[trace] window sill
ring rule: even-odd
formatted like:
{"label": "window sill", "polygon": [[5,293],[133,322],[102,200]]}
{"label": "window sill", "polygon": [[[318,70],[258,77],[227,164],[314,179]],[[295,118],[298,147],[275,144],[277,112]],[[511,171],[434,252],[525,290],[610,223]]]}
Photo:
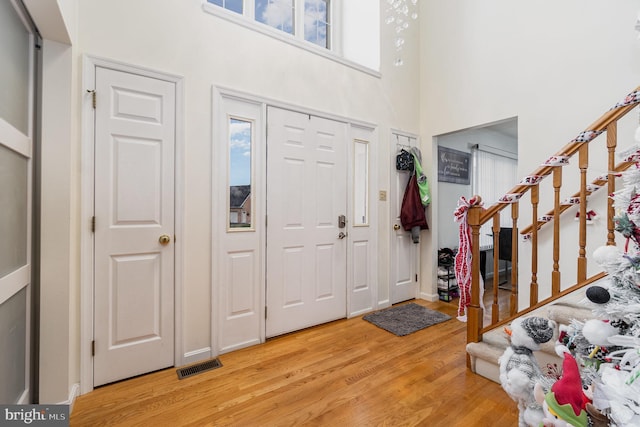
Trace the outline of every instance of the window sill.
{"label": "window sill", "polygon": [[377,78],[381,78],[381,73],[377,71],[342,57],[331,51],[315,45],[313,43],[300,40],[291,35],[270,27],[262,23],[250,20],[239,14],[227,10],[218,6],[211,4],[204,0],[202,8],[205,12],[230,22],[275,39],[317,55],[351,68]]}

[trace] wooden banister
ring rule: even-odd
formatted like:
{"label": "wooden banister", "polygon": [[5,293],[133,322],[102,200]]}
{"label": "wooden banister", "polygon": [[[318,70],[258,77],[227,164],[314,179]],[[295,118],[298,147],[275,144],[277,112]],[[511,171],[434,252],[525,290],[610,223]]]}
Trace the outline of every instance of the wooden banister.
{"label": "wooden banister", "polygon": [[[480,273],[479,240],[480,226],[479,221],[482,208],[477,204],[469,208],[468,215],[468,222],[471,227],[472,243],[473,252],[472,261],[472,275],[471,298],[470,305],[467,309],[467,342],[478,342],[480,338],[479,332],[483,325],[483,310],[480,306]],[[475,200],[480,201],[479,197]]]}
{"label": "wooden banister", "polygon": [[561,275],[559,267],[560,253],[560,214],[561,210],[560,197],[560,190],[562,183],[562,168],[554,168],[553,175],[554,199],[554,203],[553,218],[555,218],[554,223],[553,260],[552,283],[552,294],[558,294],[560,291]]}
{"label": "wooden banister", "polygon": [[[626,162],[624,161],[609,169],[614,175],[625,171],[635,164],[634,162]],[[547,211],[545,215],[550,216],[557,217],[564,212],[572,207],[572,205],[564,205],[560,204],[558,213],[555,212],[555,208],[551,210]],[[591,183],[598,187],[605,185],[610,181],[614,183],[614,180],[602,179],[594,179]],[[531,233],[533,227],[533,223],[521,229],[521,234],[525,235]],[[572,194],[569,198],[580,198],[580,193],[579,191]],[[546,222],[538,222],[538,230],[548,223]],[[591,190],[586,192],[588,196],[592,194]],[[610,229],[613,237],[613,225]],[[608,190],[608,194],[611,194],[612,190]],[[561,170],[561,168],[554,168],[557,170]]]}
{"label": "wooden banister", "polygon": [[531,237],[532,254],[531,265],[530,301],[529,305],[535,305],[538,301],[538,284],[537,280],[538,264],[538,231],[536,226],[537,222],[537,209],[539,201],[539,185],[536,185],[531,188],[531,201],[534,225],[534,230]]}
{"label": "wooden banister", "polygon": [[[493,261],[493,272],[499,272],[500,252],[499,236],[500,230],[500,215],[496,214],[493,218],[493,224],[492,228],[493,234],[493,247],[495,247]],[[492,323],[495,323],[499,321],[499,303],[498,299],[499,293],[498,291],[499,287],[500,274],[493,274],[493,287],[492,298],[493,300],[491,309]]]}
{"label": "wooden banister", "polygon": [[519,204],[518,202],[511,204],[512,232],[511,239],[511,287],[510,300],[509,315],[514,316],[518,311],[518,262],[519,258],[518,243],[518,226]]}
{"label": "wooden banister", "polygon": [[[610,124],[615,123],[623,117],[637,105],[638,100],[627,105],[623,105],[618,107],[614,107],[605,113],[597,120],[590,125],[581,134],[592,131],[598,133],[605,131]],[[553,156],[572,156],[577,153],[580,148],[584,143],[574,139],[563,147],[560,151],[556,152]],[[503,208],[499,204],[496,204],[486,209],[481,217],[481,223],[484,224],[497,212]],[[548,176],[552,171],[555,166],[540,166],[530,175]],[[529,185],[518,184],[507,193],[519,194],[527,192]],[[640,85],[626,97],[631,97],[633,93],[640,92]]]}
{"label": "wooden banister", "polygon": [[[615,158],[617,145],[617,122],[640,103],[640,85],[634,91],[605,113],[565,146],[548,159],[578,156],[579,190],[570,197],[570,203],[561,202],[561,192],[563,181],[563,168],[549,161],[539,167],[523,181],[513,187],[502,200],[486,208],[478,204],[468,207],[467,222],[471,230],[472,252],[470,304],[467,308],[467,342],[477,342],[482,340],[482,334],[557,298],[578,287],[583,286],[603,276],[603,272],[587,278],[587,212],[587,199],[593,192],[606,184],[608,194],[615,192],[615,177],[636,163],[637,159],[626,159],[616,165]],[[562,240],[561,214],[575,204],[579,204],[576,285],[562,291],[560,255],[566,251],[561,248]],[[508,315],[502,319],[499,294],[500,226],[500,211],[511,205],[512,234],[510,287]],[[481,226],[492,220],[493,242],[493,272],[491,303],[489,307],[491,315],[485,319],[480,289],[480,260],[479,239]],[[551,296],[539,302],[539,228],[553,221],[553,227],[550,282]],[[528,285],[529,307],[518,307],[518,296],[522,289],[518,282],[521,263],[518,247],[521,234],[527,238],[531,245],[531,275]],[[605,131],[608,174],[595,179],[589,184],[587,180],[589,165],[590,147],[596,146],[591,142]],[[553,208],[542,217],[538,216],[541,194],[540,180],[552,174],[553,197],[542,200],[553,200]],[[613,201],[607,197],[607,219],[606,234],[602,240],[606,245],[615,245],[615,227]],[[522,228],[518,226],[521,199],[526,193],[530,198],[532,224]],[[479,196],[473,196],[479,201]]]}
{"label": "wooden banister", "polygon": [[[609,171],[613,171],[616,168],[615,163],[615,152],[617,145],[617,122],[609,124],[607,128],[607,139],[608,161]],[[607,209],[607,228],[608,232],[607,237],[607,245],[615,245],[614,222],[614,217],[615,213],[613,203],[614,205],[613,198],[608,198]],[[608,176],[607,185],[608,194],[612,194],[615,190],[615,182],[612,173],[610,172]],[[625,169],[629,167],[633,163],[629,162],[625,162],[627,165]]]}
{"label": "wooden banister", "polygon": [[587,217],[586,219],[587,197],[587,192],[586,188],[587,182],[587,178],[589,146],[588,144],[584,144],[580,147],[579,154],[580,188],[580,199],[579,210],[580,214],[579,221],[579,238],[578,271],[577,273],[578,283],[585,281],[586,277],[587,262],[586,255],[586,243],[587,239],[586,232]]}

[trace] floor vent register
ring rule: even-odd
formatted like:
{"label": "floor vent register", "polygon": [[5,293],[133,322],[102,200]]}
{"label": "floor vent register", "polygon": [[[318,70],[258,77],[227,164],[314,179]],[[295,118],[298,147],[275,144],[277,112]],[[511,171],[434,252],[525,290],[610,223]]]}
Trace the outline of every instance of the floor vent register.
{"label": "floor vent register", "polygon": [[177,375],[180,380],[197,374],[218,368],[223,366],[221,362],[216,358],[199,363],[183,368],[177,369]]}

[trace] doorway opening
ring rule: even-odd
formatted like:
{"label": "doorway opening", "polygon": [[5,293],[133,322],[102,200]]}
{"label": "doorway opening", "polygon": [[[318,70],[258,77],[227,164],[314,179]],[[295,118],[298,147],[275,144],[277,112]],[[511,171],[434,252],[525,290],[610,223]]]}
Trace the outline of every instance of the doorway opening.
{"label": "doorway opening", "polygon": [[[467,180],[457,180],[439,176],[437,188],[438,200],[438,248],[450,248],[454,250],[458,247],[458,224],[453,221],[453,214],[462,195],[467,199],[476,194],[481,196],[486,206],[490,206],[512,187],[517,180],[518,144],[518,121],[516,117],[437,136],[437,146],[439,150],[453,150],[467,155],[469,160]],[[481,230],[480,249],[490,257],[493,241],[491,223],[486,223]],[[493,259],[485,259],[481,264],[484,279],[493,275],[492,267]],[[501,227],[511,227],[511,221],[508,210],[504,210],[501,215]],[[443,168],[442,159],[438,158],[439,170]],[[510,264],[502,261],[501,268]],[[482,264],[486,265],[490,269],[483,268]]]}

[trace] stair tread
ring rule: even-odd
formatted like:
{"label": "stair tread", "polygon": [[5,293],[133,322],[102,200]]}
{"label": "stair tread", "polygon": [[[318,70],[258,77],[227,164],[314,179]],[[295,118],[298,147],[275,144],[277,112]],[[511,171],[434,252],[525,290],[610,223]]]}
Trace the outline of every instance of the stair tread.
{"label": "stair tread", "polygon": [[[565,323],[574,318],[580,320],[585,320],[593,317],[590,307],[585,302],[585,290],[581,289],[566,296],[550,305],[544,306],[527,314],[527,316],[538,316],[548,318],[560,323]],[[509,340],[503,328],[498,328],[483,334],[483,342],[501,349],[505,349],[509,344]],[[540,351],[551,353],[555,354],[555,341],[557,338],[557,330],[556,333],[551,341],[542,345]]]}
{"label": "stair tread", "polygon": [[497,364],[499,357],[504,353],[504,348],[500,348],[496,346],[489,343],[483,342],[477,343],[471,343],[467,344],[466,348],[467,352],[471,355]]}
{"label": "stair tread", "polygon": [[586,290],[583,286],[583,288],[577,290],[561,298],[552,304],[555,305],[564,305],[578,307],[584,307],[588,301],[586,297]]}
{"label": "stair tread", "polygon": [[[586,288],[583,287],[551,303],[541,307],[526,314],[526,316],[538,316],[547,318],[555,321],[559,324],[567,324],[573,319],[583,321],[595,317],[592,311],[593,305],[586,297]],[[471,365],[476,366],[475,358],[485,361],[484,370],[488,363],[498,365],[498,360],[510,343],[507,335],[503,328],[497,328],[483,334],[482,342],[467,344],[466,351],[474,361]],[[555,347],[558,332],[556,328],[553,338],[548,342],[541,345],[541,349],[534,352],[537,361],[543,371],[552,364],[561,366],[563,360],[555,353]],[[496,382],[495,378],[483,375]]]}
{"label": "stair tread", "polygon": [[557,322],[561,324],[568,324],[574,319],[581,321],[584,321],[595,317],[591,309],[581,307],[565,306],[560,306],[556,305],[549,308],[548,313],[548,318]]}

